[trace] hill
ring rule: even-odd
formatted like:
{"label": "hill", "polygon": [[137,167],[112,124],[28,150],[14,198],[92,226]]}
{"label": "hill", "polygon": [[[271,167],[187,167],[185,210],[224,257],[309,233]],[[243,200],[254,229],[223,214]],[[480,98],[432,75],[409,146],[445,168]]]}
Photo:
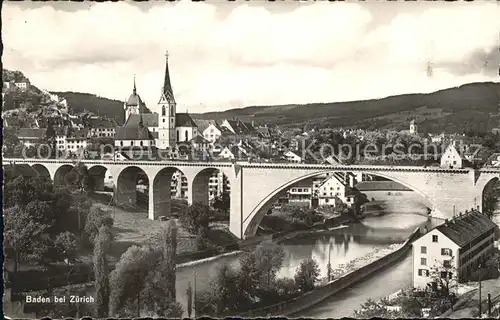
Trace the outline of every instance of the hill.
{"label": "hill", "polygon": [[485,131],[499,126],[500,118],[500,83],[487,82],[467,84],[459,87],[442,90],[428,94],[407,94],[378,99],[361,101],[330,103],[314,103],[302,105],[253,106],[219,112],[212,112],[192,115],[197,119],[212,119],[217,120],[230,119],[237,117],[245,121],[253,120],[258,123],[277,124],[283,127],[302,127],[306,125],[310,127],[355,127],[363,129],[393,129],[398,130],[407,129],[410,120],[414,118],[419,125],[419,130],[423,132],[461,132],[465,130],[476,131]]}
{"label": "hill", "polygon": [[92,94],[76,92],[59,92],[53,91],[52,93],[65,98],[73,113],[77,114],[85,112],[90,112],[100,116],[104,116],[115,119],[120,125],[124,123],[125,119],[124,118],[125,116],[123,108],[123,102],[121,101],[109,99]]}

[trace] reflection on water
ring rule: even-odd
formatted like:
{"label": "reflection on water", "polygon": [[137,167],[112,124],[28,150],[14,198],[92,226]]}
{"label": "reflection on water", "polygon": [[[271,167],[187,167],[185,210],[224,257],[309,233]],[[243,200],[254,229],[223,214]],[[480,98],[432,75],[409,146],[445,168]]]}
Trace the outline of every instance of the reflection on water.
{"label": "reflection on water", "polygon": [[[327,235],[312,234],[304,237],[287,240],[282,244],[285,254],[282,268],[277,277],[284,277],[293,278],[297,268],[302,260],[313,257],[318,263],[322,276],[326,276],[326,268],[329,258],[334,269],[350,261],[368,254],[378,248],[383,248],[395,243],[402,243],[416,227],[427,225],[429,229],[440,221],[414,214],[404,214],[400,215],[393,213],[354,224],[342,229],[333,230]],[[215,276],[217,270],[225,261],[237,268],[239,256],[235,255],[208,262],[191,267],[182,268],[177,271],[177,299],[186,309],[186,290],[189,282],[193,283],[195,269],[197,276],[196,285],[198,291],[209,289],[210,280]]]}

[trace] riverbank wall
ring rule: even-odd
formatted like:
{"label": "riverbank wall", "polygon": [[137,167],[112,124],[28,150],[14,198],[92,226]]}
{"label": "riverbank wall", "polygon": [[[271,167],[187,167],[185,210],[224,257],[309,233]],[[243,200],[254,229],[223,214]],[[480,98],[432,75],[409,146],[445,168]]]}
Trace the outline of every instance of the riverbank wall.
{"label": "riverbank wall", "polygon": [[239,314],[239,316],[246,317],[284,316],[291,316],[297,313],[312,307],[321,302],[327,298],[360,281],[377,271],[390,265],[400,260],[407,255],[411,248],[412,242],[420,236],[420,228],[416,228],[403,245],[399,249],[371,263],[349,273],[309,292],[290,300],[266,307],[245,312]]}

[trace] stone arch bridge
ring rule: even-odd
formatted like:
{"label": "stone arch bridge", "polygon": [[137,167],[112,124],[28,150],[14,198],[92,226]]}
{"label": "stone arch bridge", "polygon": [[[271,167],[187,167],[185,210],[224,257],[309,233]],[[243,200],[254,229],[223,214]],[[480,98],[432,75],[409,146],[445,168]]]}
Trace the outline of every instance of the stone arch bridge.
{"label": "stone arch bridge", "polygon": [[[432,205],[432,215],[444,218],[451,218],[453,214],[474,208],[481,209],[483,190],[489,182],[500,177],[500,169],[447,169],[432,167],[427,168],[404,166],[342,166],[303,164],[265,164],[242,162],[233,163],[213,162],[149,161],[81,160],[87,167],[98,187],[104,185],[104,175],[107,169],[112,174],[115,184],[115,198],[118,203],[128,202],[135,203],[137,178],[139,174],[147,175],[149,183],[149,218],[154,219],[160,216],[169,216],[171,196],[170,190],[172,175],[179,169],[187,179],[189,203],[200,202],[208,205],[208,181],[214,171],[221,170],[226,176],[231,186],[230,215],[230,231],[239,238],[245,238],[254,235],[262,218],[276,200],[290,187],[301,180],[329,172],[341,172],[364,173],[382,177],[398,182],[418,193]],[[62,184],[64,177],[77,162],[70,160],[35,159],[3,159],[3,165],[16,164],[28,164],[40,174],[51,178],[55,184]]]}

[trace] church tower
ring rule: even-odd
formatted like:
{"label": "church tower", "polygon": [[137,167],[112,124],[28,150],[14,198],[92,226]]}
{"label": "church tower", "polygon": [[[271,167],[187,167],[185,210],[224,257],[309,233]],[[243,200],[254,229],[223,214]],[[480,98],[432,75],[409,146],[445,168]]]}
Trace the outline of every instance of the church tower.
{"label": "church tower", "polygon": [[416,123],[415,120],[412,120],[410,123],[410,131],[409,129],[410,134],[417,134],[418,132],[418,128]]}
{"label": "church tower", "polygon": [[164,82],[160,99],[158,103],[159,116],[158,131],[158,143],[157,147],[160,149],[165,149],[174,147],[176,143],[176,105],[170,81],[168,62],[168,51],[166,54],[166,67],[165,71]]}
{"label": "church tower", "polygon": [[130,115],[133,114],[138,114],[140,113],[140,109],[143,103],[140,97],[137,93],[135,77],[135,75],[134,74],[133,93],[129,96],[128,100],[124,103],[125,117],[125,122],[126,122]]}

